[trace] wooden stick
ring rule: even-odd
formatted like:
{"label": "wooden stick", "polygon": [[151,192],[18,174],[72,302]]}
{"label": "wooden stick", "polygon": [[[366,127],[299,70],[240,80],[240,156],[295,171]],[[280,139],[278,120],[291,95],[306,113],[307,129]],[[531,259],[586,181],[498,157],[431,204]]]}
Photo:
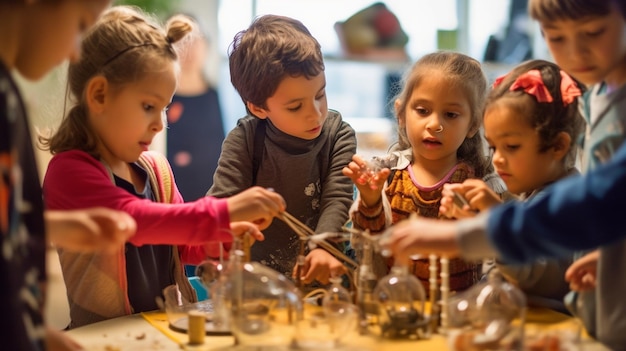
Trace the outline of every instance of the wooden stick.
{"label": "wooden stick", "polygon": [[304,224],[295,217],[287,212],[282,212],[280,216],[282,217],[280,218],[288,224],[290,223],[296,227],[298,227],[302,234],[304,234],[307,236],[311,236],[315,234],[315,232],[310,228]]}
{"label": "wooden stick", "polygon": [[[311,236],[315,235],[315,232],[292,215],[287,212],[282,212],[278,217],[282,220],[302,239],[307,240],[307,241],[311,239]],[[342,260],[355,268],[359,266],[355,261],[348,257],[342,252],[329,243],[324,240],[313,242],[336,257]]]}

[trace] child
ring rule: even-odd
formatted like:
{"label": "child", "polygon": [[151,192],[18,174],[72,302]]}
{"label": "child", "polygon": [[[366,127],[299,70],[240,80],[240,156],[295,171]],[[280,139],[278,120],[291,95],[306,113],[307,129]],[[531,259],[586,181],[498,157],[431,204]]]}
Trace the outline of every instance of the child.
{"label": "child", "polygon": [[[319,43],[301,22],[287,17],[267,15],[255,19],[247,30],[239,32],[232,43],[229,56],[231,81],[243,100],[248,113],[226,137],[212,186],[207,194],[219,197],[232,196],[253,185],[273,188],[284,196],[291,209],[290,213],[317,233],[340,231],[348,218],[348,208],[352,202],[353,186],[340,172],[356,151],[356,134],[337,111],[328,110],[325,89],[326,83],[323,58]],[[275,221],[264,233],[268,240],[255,244],[251,251],[251,258],[287,276],[295,275],[295,267],[300,245],[298,237],[284,222]],[[330,276],[343,274],[346,270],[341,262],[320,247],[308,252],[300,279],[305,283],[316,281],[327,283]]]}
{"label": "child", "polygon": [[217,91],[210,85],[204,72],[209,42],[208,36],[202,28],[201,23],[195,19],[196,30],[192,31],[192,38],[181,54],[180,59],[181,72],[176,92],[167,111],[168,124],[167,133],[167,156],[172,166],[172,171],[176,178],[179,189],[185,201],[194,201],[204,196],[207,190],[212,184],[212,178],[207,178],[207,174],[214,174],[218,161],[223,141],[225,137],[221,108]]}
{"label": "child", "polygon": [[137,222],[137,232],[116,255],[91,255],[70,253],[60,249],[59,254],[70,305],[71,328],[123,315],[157,309],[155,300],[166,286],[176,283],[187,300],[195,302],[195,295],[182,270],[181,263],[197,264],[209,254],[202,245],[211,241],[231,241],[231,231],[239,236],[248,230],[259,240],[263,236],[252,223],[229,223],[233,221],[252,220],[263,229],[278,212],[284,209],[282,197],[274,192],[257,187],[227,199],[203,198],[193,203],[183,203],[165,157],[147,150],[154,136],[163,129],[164,110],[169,103],[176,87],[177,54],[172,45],[184,37],[193,27],[185,16],[170,19],[165,32],[137,9],[120,6],[108,10],[85,37],[81,59],[70,65],[68,77],[69,87],[77,102],[62,122],[56,134],[43,141],[54,155],[49,163],[44,182],[44,201],[50,209],[70,209],[87,206],[102,206],[127,211]]}
{"label": "child", "polygon": [[[626,28],[626,6],[623,1],[609,0],[596,1],[578,0],[573,7],[571,0],[530,0],[529,5],[530,15],[538,20],[549,48],[558,65],[584,83],[592,86],[583,99],[583,110],[589,123],[584,143],[585,165],[606,162],[606,166],[600,165],[583,178],[560,181],[541,198],[524,204],[509,204],[497,207],[474,219],[458,223],[458,227],[419,221],[415,221],[394,229],[387,241],[395,253],[402,256],[418,251],[434,249],[458,254],[461,248],[463,256],[489,255],[496,248],[506,259],[521,262],[540,256],[562,256],[579,249],[592,249],[600,245],[596,283],[595,309],[587,305],[581,311],[587,331],[609,347],[621,350],[626,343],[626,306],[623,299],[626,288],[626,281],[618,278],[626,266],[626,241],[621,231],[614,229],[624,226],[621,202],[626,182],[622,177],[626,156],[626,149],[622,142],[625,136],[623,114],[626,73],[626,42],[622,39]],[[567,277],[581,276],[569,271]]]}
{"label": "child", "polygon": [[[626,138],[626,119],[622,116],[626,108],[626,63],[626,45],[623,38],[626,27],[626,3],[616,0],[582,1],[573,9],[567,2],[540,1],[530,1],[528,6],[531,17],[538,21],[549,49],[556,62],[564,69],[586,84],[590,86],[589,92],[583,96],[582,105],[587,126],[582,146],[582,171],[587,172],[608,161],[624,142]],[[602,341],[622,340],[621,323],[607,323],[606,317],[615,311],[612,306],[621,299],[614,300],[598,294],[594,289],[568,295],[566,301],[573,312],[582,319],[588,332]],[[592,252],[582,261],[598,259],[604,262],[598,266],[616,265],[626,268],[626,261],[622,261],[626,247],[626,241],[610,250],[603,250],[603,255]],[[608,287],[613,285],[611,276],[607,274],[602,278],[598,278],[598,283],[606,286],[597,291],[608,291]],[[568,277],[589,276],[586,274],[572,273]],[[586,252],[579,252],[576,256],[582,256]],[[590,36],[592,40],[582,39]]]}
{"label": "child", "polygon": [[0,257],[0,284],[2,292],[0,306],[0,338],[4,350],[76,350],[81,347],[63,333],[52,328],[44,327],[43,305],[46,287],[46,247],[48,242],[53,242],[56,246],[81,251],[112,250],[134,233],[135,223],[130,216],[122,212],[101,208],[70,211],[44,211],[35,155],[33,151],[26,111],[18,88],[10,73],[15,70],[29,80],[39,80],[55,66],[68,58],[75,58],[79,53],[79,38],[108,5],[109,1],[88,1],[29,2],[13,1],[0,3],[0,244],[3,248]]}
{"label": "child", "polygon": [[[506,184],[508,191],[518,196],[525,202],[541,195],[544,188],[555,181],[578,172],[574,167],[575,143],[584,123],[579,113],[577,96],[581,95],[581,84],[576,82],[555,64],[541,60],[534,60],[520,64],[507,75],[498,79],[487,100],[483,121],[485,137],[492,153],[492,162],[497,172]],[[566,270],[572,262],[572,258],[558,260],[539,260],[529,265],[509,265],[497,260],[497,265],[506,278],[521,288],[528,296],[529,304],[557,309],[564,312],[563,299],[570,289],[564,278]],[[470,208],[482,211],[501,203],[502,199],[478,179],[471,179],[459,184],[446,184],[439,212],[449,217],[455,216],[454,193],[462,194],[469,204],[469,208],[460,210],[469,215],[476,214]]]}
{"label": "child", "polygon": [[[422,57],[412,67],[405,78],[404,87],[395,101],[395,109],[399,126],[399,152],[392,153],[389,168],[395,170],[386,188],[381,191],[390,171],[386,168],[366,184],[362,180],[368,170],[363,161],[357,154],[342,172],[355,183],[359,193],[351,211],[351,217],[356,228],[367,229],[375,233],[382,232],[386,227],[405,219],[413,213],[423,217],[437,218],[443,184],[461,182],[469,178],[484,178],[492,170],[479,131],[487,84],[486,79],[479,62],[465,55],[451,52],[436,52]],[[477,282],[478,264],[453,259],[450,263],[450,286],[452,290],[463,290]],[[412,260],[412,270],[428,290],[428,259]],[[378,276],[387,273],[388,267],[375,264],[374,272]]]}

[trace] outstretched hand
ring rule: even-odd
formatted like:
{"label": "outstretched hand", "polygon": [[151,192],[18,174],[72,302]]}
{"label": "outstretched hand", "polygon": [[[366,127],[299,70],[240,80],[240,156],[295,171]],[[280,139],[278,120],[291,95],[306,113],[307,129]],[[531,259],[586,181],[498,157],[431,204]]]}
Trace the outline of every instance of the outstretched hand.
{"label": "outstretched hand", "polygon": [[386,168],[379,169],[363,159],[358,155],[353,155],[352,160],[342,171],[343,175],[344,175],[352,180],[359,192],[363,204],[367,206],[373,206],[379,202],[382,196],[382,190],[387,179],[390,173],[390,169]]}
{"label": "outstretched hand", "polygon": [[386,230],[380,240],[380,244],[383,250],[389,251],[396,261],[407,262],[413,255],[423,255],[434,254],[451,257],[458,256],[460,251],[456,237],[456,224],[452,221],[447,221],[428,218],[410,218],[397,223]]}
{"label": "outstretched hand", "polygon": [[97,252],[110,253],[120,249],[125,243],[136,231],[136,222],[130,215],[125,212],[114,210],[107,208],[99,207],[79,210],[48,210],[44,213],[47,229],[48,241],[57,247],[76,252]]}

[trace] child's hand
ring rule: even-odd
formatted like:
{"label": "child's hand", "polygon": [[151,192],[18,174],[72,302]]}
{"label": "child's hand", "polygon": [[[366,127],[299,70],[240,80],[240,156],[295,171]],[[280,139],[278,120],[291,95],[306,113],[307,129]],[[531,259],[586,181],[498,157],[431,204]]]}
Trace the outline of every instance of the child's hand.
{"label": "child's hand", "polygon": [[575,291],[585,291],[593,289],[596,285],[597,267],[598,260],[600,255],[599,250],[595,250],[572,263],[565,273],[565,280],[569,282],[571,289]]}
{"label": "child's hand", "polygon": [[[450,218],[463,218],[475,216],[475,211],[483,211],[502,203],[501,198],[483,181],[479,179],[467,179],[462,183],[448,184],[444,184],[443,195],[440,208],[440,214]],[[454,192],[463,197],[470,206],[464,206],[460,209],[453,209],[454,197]]]}
{"label": "child's hand", "polygon": [[440,203],[439,214],[448,218],[456,218],[458,219],[472,217],[476,215],[476,211],[471,209],[471,207],[469,203],[462,193],[464,187],[460,184],[457,183],[453,184],[445,184],[442,193],[442,198]]}
{"label": "child's hand", "polygon": [[358,155],[353,155],[352,161],[347,166],[343,168],[342,173],[351,179],[358,189],[362,202],[367,206],[373,206],[379,202],[382,196],[382,189],[386,180],[390,173],[390,169],[386,168],[379,169],[375,164],[365,161]]}
{"label": "child's hand", "polygon": [[77,210],[45,210],[45,217],[48,240],[57,247],[77,252],[102,252],[106,253],[115,252],[121,248],[125,243],[136,231],[136,222],[130,215],[124,212],[102,207]]}
{"label": "child's hand", "polygon": [[[320,248],[317,248],[310,251],[306,257],[304,266],[301,272],[300,278],[304,284],[309,284],[316,280],[323,284],[329,284],[329,278],[335,276],[340,276],[347,273],[345,266],[336,258],[326,251]],[[295,266],[293,270],[293,275],[294,279],[299,279],[296,276],[297,266]]]}
{"label": "child's hand", "polygon": [[383,233],[379,243],[383,251],[388,252],[396,261],[403,262],[407,262],[415,255],[422,255],[435,254],[443,256],[455,257],[459,255],[460,249],[456,234],[457,230],[455,221],[443,221],[438,219],[418,217],[412,218],[410,218],[399,222],[390,227]]}
{"label": "child's hand", "polygon": [[233,236],[237,237],[241,237],[245,235],[245,234],[249,234],[251,238],[255,241],[257,240],[262,241],[264,240],[264,234],[259,230],[258,226],[253,223],[244,221],[238,222],[231,222],[230,226]]}
{"label": "child's hand", "polygon": [[232,196],[227,199],[231,222],[244,221],[249,221],[254,223],[261,230],[269,227],[274,217],[286,209],[285,201],[281,195],[273,191],[258,186],[254,186],[236,195]]}

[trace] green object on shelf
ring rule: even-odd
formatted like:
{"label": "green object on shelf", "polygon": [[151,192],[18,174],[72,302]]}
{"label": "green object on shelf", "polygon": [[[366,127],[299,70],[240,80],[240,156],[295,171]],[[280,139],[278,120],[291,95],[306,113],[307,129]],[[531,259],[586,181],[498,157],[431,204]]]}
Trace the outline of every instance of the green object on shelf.
{"label": "green object on shelf", "polygon": [[458,30],[443,30],[441,29],[437,31],[437,46],[439,50],[456,50],[458,46]]}

